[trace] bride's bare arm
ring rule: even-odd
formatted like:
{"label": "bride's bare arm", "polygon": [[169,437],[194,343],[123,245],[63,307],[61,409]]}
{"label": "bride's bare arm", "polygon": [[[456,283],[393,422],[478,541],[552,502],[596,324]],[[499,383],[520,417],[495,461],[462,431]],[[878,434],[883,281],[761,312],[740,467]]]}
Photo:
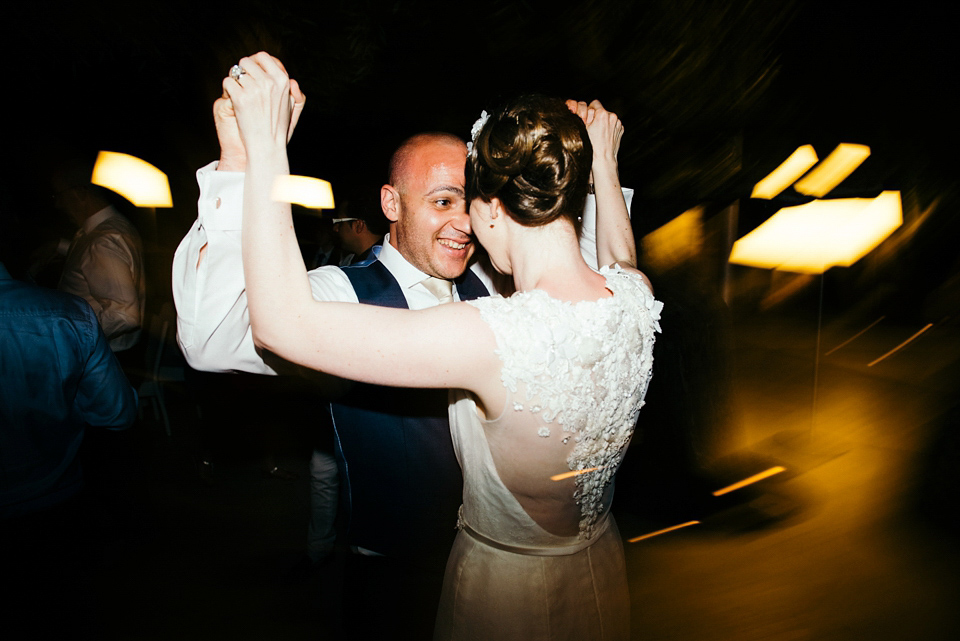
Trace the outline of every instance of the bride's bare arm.
{"label": "bride's bare arm", "polygon": [[566,105],[584,120],[593,149],[592,176],[596,201],[597,220],[596,228],[598,264],[602,266],[616,263],[626,267],[636,268],[636,250],[629,215],[619,181],[617,156],[624,127],[616,115],[606,110],[599,101],[595,100],[589,104],[569,100]]}
{"label": "bride's bare arm", "polygon": [[589,104],[568,100],[566,106],[584,120],[593,149],[592,177],[596,202],[596,236],[598,264],[602,266],[615,264],[640,274],[652,292],[652,286],[648,278],[637,269],[636,246],[629,214],[622,192],[619,179],[617,156],[624,127],[616,115],[606,110],[599,101],[595,100]]}
{"label": "bride's bare arm", "polygon": [[244,272],[254,343],[289,361],[355,380],[392,385],[427,387],[461,387],[483,394],[487,380],[498,381],[494,336],[473,307],[456,303],[418,312],[344,303],[318,303],[312,298],[293,227],[289,204],[275,201],[271,195],[275,178],[290,173],[286,152],[287,135],[294,101],[303,102],[298,88],[275,59],[262,52],[239,61],[246,72],[238,81],[227,77],[223,84],[235,110],[247,157],[242,239]]}

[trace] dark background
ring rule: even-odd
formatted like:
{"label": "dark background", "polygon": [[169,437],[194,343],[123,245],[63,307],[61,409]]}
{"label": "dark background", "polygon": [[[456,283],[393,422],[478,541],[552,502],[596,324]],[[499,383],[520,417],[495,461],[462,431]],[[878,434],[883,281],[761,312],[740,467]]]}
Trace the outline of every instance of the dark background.
{"label": "dark background", "polygon": [[167,173],[174,193],[175,213],[161,212],[159,222],[178,237],[194,215],[194,169],[218,156],[210,109],[228,68],[243,55],[264,49],[282,58],[309,98],[291,149],[293,172],[330,179],[336,192],[355,183],[380,184],[390,149],[409,133],[433,128],[467,135],[480,110],[502,97],[530,90],[587,100],[598,98],[621,115],[627,129],[620,161],[624,184],[638,188],[637,226],[642,233],[667,221],[694,203],[729,201],[740,196],[800,144],[813,143],[822,159],[839,141],[869,144],[875,153],[842,187],[849,193],[900,187],[922,175],[934,190],[952,187],[955,135],[957,47],[948,13],[923,2],[900,3],[893,11],[874,3],[732,0],[728,2],[592,0],[571,4],[524,1],[464,2],[244,2],[211,4],[199,2],[83,3],[67,6],[46,2],[20,3],[7,17],[6,91],[5,210],[39,212],[46,164],[69,149],[122,151],[144,158]]}

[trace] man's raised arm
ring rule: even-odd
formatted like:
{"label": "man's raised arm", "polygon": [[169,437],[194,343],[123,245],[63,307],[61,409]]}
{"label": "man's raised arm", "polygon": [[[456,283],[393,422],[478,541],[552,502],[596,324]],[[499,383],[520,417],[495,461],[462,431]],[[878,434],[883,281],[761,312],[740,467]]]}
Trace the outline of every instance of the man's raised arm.
{"label": "man's raised arm", "polygon": [[[220,160],[197,170],[199,188],[198,217],[177,249],[173,263],[173,292],[177,311],[178,341],[190,367],[205,371],[241,371],[263,374],[276,374],[274,368],[266,364],[254,346],[249,322],[241,253],[241,227],[246,156],[230,101],[222,97],[214,103],[213,114],[221,149]],[[338,283],[337,273],[323,280],[311,272],[311,286],[315,297],[342,300],[344,295],[338,291],[328,291],[330,282]],[[302,100],[295,109],[291,135],[303,104]]]}

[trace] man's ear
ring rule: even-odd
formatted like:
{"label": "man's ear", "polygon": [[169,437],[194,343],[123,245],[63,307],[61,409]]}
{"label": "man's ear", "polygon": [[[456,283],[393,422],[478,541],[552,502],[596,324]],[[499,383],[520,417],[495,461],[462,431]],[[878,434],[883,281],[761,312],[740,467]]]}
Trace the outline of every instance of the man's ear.
{"label": "man's ear", "polygon": [[383,212],[388,220],[395,223],[399,217],[401,207],[400,200],[400,195],[396,188],[388,184],[381,186],[381,204]]}

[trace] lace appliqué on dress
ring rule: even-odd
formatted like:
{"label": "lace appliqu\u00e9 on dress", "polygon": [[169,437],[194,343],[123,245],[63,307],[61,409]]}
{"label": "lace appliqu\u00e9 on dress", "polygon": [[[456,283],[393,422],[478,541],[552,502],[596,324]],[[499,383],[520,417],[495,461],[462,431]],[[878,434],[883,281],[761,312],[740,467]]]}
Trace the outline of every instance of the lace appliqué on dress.
{"label": "lace appliqu\u00e9 on dress", "polygon": [[[603,493],[620,463],[622,454],[631,436],[651,377],[654,333],[660,331],[659,320],[662,303],[655,300],[640,276],[615,268],[601,269],[614,296],[594,302],[570,303],[554,299],[541,290],[518,293],[507,299],[498,296],[471,301],[494,333],[503,365],[501,376],[504,386],[515,395],[522,388],[526,397],[513,405],[515,411],[529,411],[540,415],[544,422],[562,427],[564,443],[572,437],[576,443],[567,461],[570,470],[595,470],[575,476],[575,498],[581,509],[580,538],[590,538],[603,508]],[[551,438],[551,428],[544,426],[537,431],[541,437]]]}

